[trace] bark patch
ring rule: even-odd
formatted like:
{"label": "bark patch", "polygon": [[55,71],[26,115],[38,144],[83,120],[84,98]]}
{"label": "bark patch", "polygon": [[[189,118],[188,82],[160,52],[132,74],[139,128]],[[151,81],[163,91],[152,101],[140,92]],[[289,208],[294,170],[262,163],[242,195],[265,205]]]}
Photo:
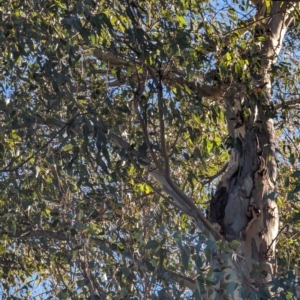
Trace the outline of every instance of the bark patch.
{"label": "bark patch", "polygon": [[228,192],[226,188],[225,187],[221,187],[216,193],[213,197],[210,203],[209,216],[209,218],[210,222],[219,224],[221,226],[221,230],[220,233],[223,234],[224,232],[224,223],[225,209],[227,204],[228,198]]}

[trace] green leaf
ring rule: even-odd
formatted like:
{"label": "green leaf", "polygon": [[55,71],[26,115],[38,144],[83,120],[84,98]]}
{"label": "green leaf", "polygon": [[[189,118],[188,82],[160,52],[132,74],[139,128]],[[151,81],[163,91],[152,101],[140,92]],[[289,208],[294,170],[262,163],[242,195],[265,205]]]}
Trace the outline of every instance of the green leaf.
{"label": "green leaf", "polygon": [[11,224],[11,229],[13,237],[14,236],[16,235],[17,225],[15,220],[13,220]]}
{"label": "green leaf", "polygon": [[234,240],[229,243],[230,247],[236,250],[241,246],[241,243],[239,241],[235,240]]}
{"label": "green leaf", "polygon": [[160,243],[158,241],[154,240],[149,240],[146,245],[145,248],[146,249],[150,249],[155,250],[159,247]]}
{"label": "green leaf", "polygon": [[180,15],[176,15],[176,17],[179,22],[179,27],[181,28],[185,26],[186,24],[184,17]]}
{"label": "green leaf", "polygon": [[181,250],[181,257],[184,269],[187,270],[188,270],[189,263],[190,257],[190,248],[189,246],[185,244]]}
{"label": "green leaf", "polygon": [[222,285],[222,288],[225,289],[227,293],[233,295],[233,294],[236,290],[239,285],[239,283],[232,281],[230,282],[228,282]]}
{"label": "green leaf", "polygon": [[144,186],[144,190],[146,194],[148,194],[152,192],[153,192],[152,188],[150,188],[152,187],[146,184]]}
{"label": "green leaf", "polygon": [[51,215],[51,210],[49,209],[45,209],[44,214],[45,212],[45,216],[50,217]]}
{"label": "green leaf", "polygon": [[[53,296],[59,299],[144,299],[213,298],[212,292],[221,291],[223,298],[233,299],[233,289],[243,299],[270,299],[258,286],[250,291],[246,285],[234,286],[235,274],[240,278],[252,278],[254,283],[264,281],[261,262],[251,257],[244,257],[245,268],[234,263],[237,253],[245,253],[244,244],[230,238],[230,230],[220,231],[221,239],[216,241],[203,231],[201,217],[190,208],[192,201],[218,232],[218,223],[234,228],[239,225],[238,214],[245,218],[244,230],[252,218],[245,215],[249,200],[261,208],[261,221],[269,214],[268,202],[277,200],[279,220],[266,221],[261,231],[277,232],[276,223],[283,229],[276,238],[276,271],[268,285],[276,297],[291,298],[296,285],[297,263],[300,259],[298,234],[300,217],[299,127],[297,97],[300,93],[300,64],[297,60],[300,39],[297,13],[286,9],[285,18],[296,18],[289,28],[279,28],[276,34],[264,26],[276,18],[271,12],[282,9],[288,2],[264,1],[266,12],[263,16],[254,1],[185,1],[78,1],[46,0],[40,1],[7,1],[0,4],[1,77],[0,82],[0,165],[0,218],[1,224],[0,271],[1,293],[25,299],[32,298],[35,283],[45,283],[43,297]],[[266,41],[273,38],[278,52],[272,62],[266,61],[270,53]],[[239,120],[246,125],[245,138],[236,138]],[[211,264],[212,259],[220,260],[222,267],[216,271]],[[264,248],[264,238],[258,236],[257,249]],[[157,168],[162,177],[153,177],[152,168]],[[268,176],[276,187],[275,193],[268,185]],[[140,287],[147,278],[147,293]],[[247,13],[255,20],[249,25]],[[188,281],[193,284],[193,290],[188,291]],[[275,264],[270,254],[268,263]],[[48,286],[49,277],[55,288]],[[223,173],[218,172],[229,162]],[[294,278],[288,268],[296,272]],[[226,279],[228,285],[219,286]],[[186,288],[182,294],[178,288]],[[271,173],[272,166],[278,169]]]}
{"label": "green leaf", "polygon": [[130,275],[130,271],[127,267],[124,267],[121,269],[122,273],[126,276],[124,277],[128,277]]}
{"label": "green leaf", "polygon": [[89,279],[87,278],[79,280],[75,283],[77,283],[78,288],[81,288],[85,286],[89,283]]}
{"label": "green leaf", "polygon": [[297,214],[294,214],[292,221],[292,222],[296,222],[300,221],[300,213],[295,213]]}
{"label": "green leaf", "polygon": [[63,151],[67,151],[65,152],[72,150],[73,149],[73,145],[69,143],[67,144],[63,147]]}
{"label": "green leaf", "polygon": [[300,171],[298,170],[294,171],[291,175],[291,177],[294,177],[299,178],[300,176]]}
{"label": "green leaf", "polygon": [[4,246],[0,245],[0,254],[2,254],[6,252],[6,248]]}
{"label": "green leaf", "polygon": [[196,279],[195,284],[196,288],[194,294],[194,299],[197,300],[202,300],[201,293],[201,289],[199,284],[197,280]]}

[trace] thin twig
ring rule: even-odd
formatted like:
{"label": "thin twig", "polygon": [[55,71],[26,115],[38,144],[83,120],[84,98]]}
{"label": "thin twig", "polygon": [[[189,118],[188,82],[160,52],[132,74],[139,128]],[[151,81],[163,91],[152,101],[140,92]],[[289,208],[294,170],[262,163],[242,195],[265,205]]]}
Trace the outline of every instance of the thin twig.
{"label": "thin twig", "polygon": [[90,112],[86,113],[81,113],[73,117],[72,119],[65,123],[61,129],[56,132],[55,133],[51,139],[44,145],[38,149],[35,153],[31,155],[26,159],[15,167],[10,169],[9,166],[13,163],[11,162],[6,166],[2,169],[1,168],[0,173],[7,172],[12,172],[16,171],[24,165],[33,158],[40,152],[44,149],[49,146],[49,145],[57,136],[59,134],[65,130],[76,118],[82,115],[90,114]]}
{"label": "thin twig", "polygon": [[162,85],[161,80],[162,82],[161,73],[160,76],[157,88],[158,92],[158,103],[159,113],[160,133],[160,138],[162,153],[164,159],[165,167],[164,174],[166,178],[166,179],[170,178],[170,170],[168,153],[165,138],[165,127],[164,123],[163,106],[163,98]]}
{"label": "thin twig", "polygon": [[226,169],[228,166],[228,161],[217,173],[211,176],[207,177],[206,178],[203,182],[203,185],[211,183],[212,181],[218,177],[223,173],[224,173]]}
{"label": "thin twig", "polygon": [[141,98],[143,94],[145,87],[145,81],[141,82],[139,76],[137,71],[137,73],[139,86],[134,95],[134,106],[135,112],[138,117],[140,123],[144,134],[144,138],[151,157],[154,163],[156,168],[161,172],[162,171],[161,164],[159,163],[157,158],[153,151],[149,138],[148,131],[144,121],[141,115],[138,107],[139,105],[139,101]]}
{"label": "thin twig", "polygon": [[284,108],[289,108],[287,107],[293,106],[299,104],[300,106],[300,98],[296,99],[290,100],[274,105],[274,107],[276,110]]}
{"label": "thin twig", "polygon": [[169,157],[173,156],[174,152],[175,152],[175,148],[177,144],[179,137],[182,131],[183,125],[184,124],[181,124],[176,136],[175,140],[171,148],[172,150],[171,155],[170,153]]}

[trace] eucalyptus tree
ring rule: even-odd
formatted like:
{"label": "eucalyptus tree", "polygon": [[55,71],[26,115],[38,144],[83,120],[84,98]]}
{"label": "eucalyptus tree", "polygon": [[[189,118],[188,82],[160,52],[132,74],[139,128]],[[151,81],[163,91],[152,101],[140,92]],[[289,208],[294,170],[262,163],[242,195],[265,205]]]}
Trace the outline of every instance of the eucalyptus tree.
{"label": "eucalyptus tree", "polygon": [[7,298],[115,299],[296,299],[300,294],[297,282],[298,268],[299,172],[299,64],[299,1],[187,1],[119,0],[93,1],[25,0],[0,3],[1,128],[0,255],[2,298]]}

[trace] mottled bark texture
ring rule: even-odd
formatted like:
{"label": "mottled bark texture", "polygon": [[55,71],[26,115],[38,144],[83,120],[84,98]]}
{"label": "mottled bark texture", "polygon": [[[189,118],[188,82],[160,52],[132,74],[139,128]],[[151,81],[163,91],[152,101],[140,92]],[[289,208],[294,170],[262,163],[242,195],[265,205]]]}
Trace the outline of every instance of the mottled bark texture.
{"label": "mottled bark texture", "polygon": [[225,96],[226,112],[229,134],[233,141],[230,160],[227,170],[220,182],[217,191],[210,204],[210,220],[228,242],[233,239],[242,241],[241,251],[250,272],[253,265],[246,258],[253,259],[260,263],[263,270],[260,284],[269,281],[276,273],[274,264],[276,240],[278,232],[278,210],[274,196],[274,190],[277,174],[277,169],[275,157],[275,142],[276,137],[272,119],[269,118],[271,107],[271,94],[272,90],[270,76],[270,67],[276,60],[280,51],[287,28],[293,18],[293,11],[296,4],[272,2],[271,12],[265,12],[266,23],[258,25],[264,29],[266,39],[257,54],[260,59],[260,70],[249,69],[252,79],[252,87],[236,84]]}

